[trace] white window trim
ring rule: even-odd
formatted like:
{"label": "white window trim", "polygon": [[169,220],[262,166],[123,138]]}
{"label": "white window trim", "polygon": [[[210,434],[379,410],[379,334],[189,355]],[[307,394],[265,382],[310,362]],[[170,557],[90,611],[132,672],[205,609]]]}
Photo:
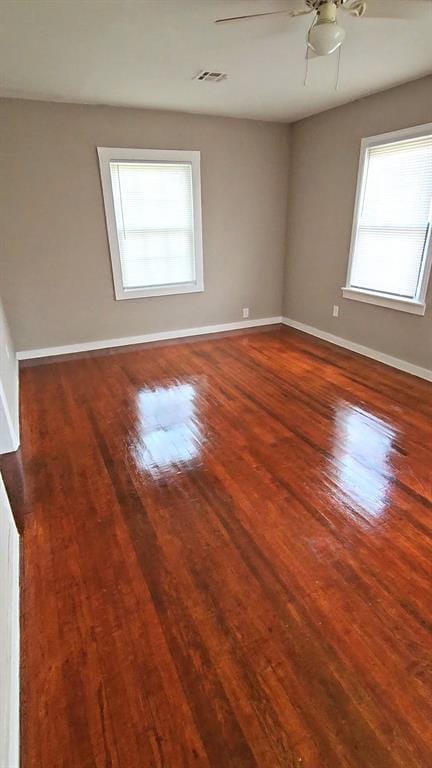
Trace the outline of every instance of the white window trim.
{"label": "white window trim", "polygon": [[409,299],[392,295],[351,287],[351,277],[358,224],[367,179],[366,156],[369,148],[432,134],[432,123],[382,134],[377,136],[367,137],[362,139],[357,178],[357,184],[350,250],[348,264],[346,285],[341,289],[344,298],[394,309],[418,315],[424,315],[426,310],[426,297],[432,264],[432,239],[430,231],[426,247],[426,254],[420,276],[417,294],[414,299]]}
{"label": "white window trim", "polygon": [[[124,148],[97,147],[98,154],[107,229],[111,260],[115,295],[116,300],[172,295],[204,291],[203,266],[202,224],[201,199],[200,158],[200,151],[174,150],[155,150]],[[191,162],[192,172],[195,263],[195,281],[186,283],[127,289],[123,286],[119,248],[110,170],[110,162],[123,160],[150,162]]]}

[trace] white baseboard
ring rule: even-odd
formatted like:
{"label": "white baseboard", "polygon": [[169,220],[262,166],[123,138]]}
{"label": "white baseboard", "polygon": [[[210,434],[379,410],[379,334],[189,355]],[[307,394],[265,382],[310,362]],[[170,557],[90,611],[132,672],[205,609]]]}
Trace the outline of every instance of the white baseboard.
{"label": "white baseboard", "polygon": [[278,324],[282,322],[282,317],[276,317],[252,319],[206,326],[173,330],[120,338],[99,340],[61,346],[18,351],[17,355],[18,359],[22,360],[53,356],[116,347],[160,341],[221,332]]}
{"label": "white baseboard", "polygon": [[408,362],[394,357],[373,349],[321,330],[298,321],[286,317],[282,317],[282,323],[293,328],[319,338],[326,341],[390,366],[429,381],[432,381],[432,370],[417,366]]}
{"label": "white baseboard", "polygon": [[18,360],[22,360],[68,354],[154,342],[229,331],[277,324],[281,323],[357,353],[388,365],[395,368],[432,382],[432,371],[351,341],[287,317],[275,316],[274,317],[244,320],[227,323],[166,331],[119,338],[98,340],[60,346],[18,351],[17,356]]}

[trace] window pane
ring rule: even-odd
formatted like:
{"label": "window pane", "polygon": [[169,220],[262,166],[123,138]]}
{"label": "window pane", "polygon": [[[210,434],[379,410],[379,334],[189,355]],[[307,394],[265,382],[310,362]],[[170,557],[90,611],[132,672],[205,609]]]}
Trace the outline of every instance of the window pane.
{"label": "window pane", "polygon": [[427,141],[423,139],[417,141],[401,142],[391,145],[370,149],[367,173],[366,193],[364,197],[362,216],[362,223],[371,225],[390,226],[424,226],[428,220],[432,193],[432,138]]}
{"label": "window pane", "polygon": [[350,282],[352,287],[413,299],[417,296],[427,241],[431,210],[432,190],[432,136],[415,139],[371,148],[367,151],[363,196],[357,228]]}
{"label": "window pane", "polygon": [[415,298],[426,233],[425,228],[384,228],[360,226],[357,234],[356,253],[351,276],[351,286],[358,288],[362,288],[409,298]]}
{"label": "window pane", "polygon": [[124,288],[149,287],[193,282],[195,278],[195,264],[193,218],[192,170],[190,163],[111,162],[110,166],[123,282]]}

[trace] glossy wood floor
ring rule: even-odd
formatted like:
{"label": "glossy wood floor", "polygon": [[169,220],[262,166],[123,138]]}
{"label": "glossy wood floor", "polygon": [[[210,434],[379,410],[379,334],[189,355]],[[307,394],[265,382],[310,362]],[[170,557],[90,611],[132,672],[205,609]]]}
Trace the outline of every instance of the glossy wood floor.
{"label": "glossy wood floor", "polygon": [[432,764],[432,588],[431,583],[432,483],[431,479],[432,385],[294,332],[278,330],[84,357],[22,369],[22,451],[1,463],[14,506],[23,519],[23,768],[393,768],[429,768]]}

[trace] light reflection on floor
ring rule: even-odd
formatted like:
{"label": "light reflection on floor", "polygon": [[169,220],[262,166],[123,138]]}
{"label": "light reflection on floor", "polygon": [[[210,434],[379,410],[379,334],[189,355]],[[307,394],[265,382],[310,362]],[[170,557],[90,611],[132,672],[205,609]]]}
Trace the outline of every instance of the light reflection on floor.
{"label": "light reflection on floor", "polygon": [[372,414],[359,408],[344,406],[336,414],[336,428],[334,452],[337,485],[354,503],[358,505],[371,517],[379,517],[387,508],[390,486],[393,475],[391,462],[395,432],[389,425]]}
{"label": "light reflection on floor", "polygon": [[199,458],[203,440],[203,436],[197,407],[195,387],[190,382],[151,389],[144,389],[139,392],[137,398],[137,408],[139,421],[138,430],[139,436],[133,447],[133,454],[138,467],[156,477],[161,474],[165,475],[170,471],[178,472],[195,465]]}

